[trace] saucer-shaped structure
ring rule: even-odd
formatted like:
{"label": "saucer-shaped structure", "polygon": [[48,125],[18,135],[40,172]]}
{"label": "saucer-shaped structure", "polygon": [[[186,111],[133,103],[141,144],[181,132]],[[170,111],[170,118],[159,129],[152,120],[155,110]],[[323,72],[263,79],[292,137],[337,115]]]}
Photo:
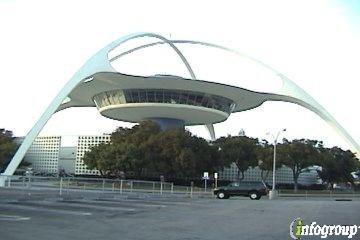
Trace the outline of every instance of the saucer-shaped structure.
{"label": "saucer-shaped structure", "polygon": [[159,75],[147,77],[141,76],[134,76],[110,72],[101,72],[93,75],[90,79],[74,88],[68,96],[71,100],[61,105],[59,110],[71,107],[96,107],[103,116],[113,119],[130,122],[138,122],[149,119],[171,119],[178,120],[186,126],[212,124],[224,121],[228,118],[231,113],[238,112],[254,108],[260,105],[266,100],[261,94],[241,88],[212,82],[197,80],[186,79],[181,77],[164,75]]}
{"label": "saucer-shaped structure", "polygon": [[[282,101],[295,103],[309,109],[317,114],[329,124],[348,142],[350,147],[355,153],[359,154],[360,147],[337,121],[320,105],[310,96],[293,82],[277,71],[257,60],[222,46],[203,42],[184,40],[169,40],[160,35],[149,33],[138,33],[121,38],[111,43],[102,49],[86,62],[62,89],[27,135],[3,175],[12,175],[32,143],[51,116],[56,112],[72,107],[96,107],[103,116],[113,119],[130,122],[139,122],[145,120],[152,120],[156,122],[164,129],[175,126],[179,127],[195,125],[205,125],[209,131],[211,138],[216,138],[213,124],[224,121],[229,117],[231,113],[245,111],[259,106],[266,101]],[[197,44],[220,49],[250,60],[270,70],[282,79],[282,88],[275,92],[258,92],[238,86],[209,81],[205,79],[197,79],[188,61],[178,48],[176,44]],[[183,62],[192,78],[188,79],[169,75],[142,76],[129,75],[118,72],[111,66],[111,62],[123,56],[144,48],[151,47],[160,44],[168,44]],[[109,52],[118,46],[133,39],[143,37],[151,37],[158,40],[149,44],[138,46],[109,59]],[[0,186],[4,183],[5,179],[1,177]]]}

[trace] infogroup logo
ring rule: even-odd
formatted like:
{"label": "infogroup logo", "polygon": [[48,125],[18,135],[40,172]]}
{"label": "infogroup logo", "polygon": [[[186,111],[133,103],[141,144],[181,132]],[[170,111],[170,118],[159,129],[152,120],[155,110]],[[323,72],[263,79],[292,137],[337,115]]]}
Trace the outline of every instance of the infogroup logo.
{"label": "infogroup logo", "polygon": [[292,239],[301,239],[301,236],[319,236],[323,239],[327,238],[329,236],[345,236],[349,239],[353,238],[357,233],[360,226],[354,225],[324,225],[320,226],[315,222],[313,222],[309,225],[305,225],[303,224],[303,220],[300,218],[295,218],[290,224],[290,235]]}

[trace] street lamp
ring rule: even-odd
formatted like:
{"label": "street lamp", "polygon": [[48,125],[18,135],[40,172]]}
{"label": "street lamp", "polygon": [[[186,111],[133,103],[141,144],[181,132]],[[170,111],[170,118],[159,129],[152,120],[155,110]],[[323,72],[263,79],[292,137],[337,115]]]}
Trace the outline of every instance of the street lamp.
{"label": "street lamp", "polygon": [[267,135],[268,135],[272,136],[274,144],[273,161],[273,174],[272,179],[273,177],[272,189],[269,193],[269,199],[274,199],[276,197],[275,180],[276,162],[276,147],[278,139],[279,136],[281,132],[285,132],[286,130],[287,129],[283,129],[279,131],[278,131],[276,135],[276,136],[268,132]]}

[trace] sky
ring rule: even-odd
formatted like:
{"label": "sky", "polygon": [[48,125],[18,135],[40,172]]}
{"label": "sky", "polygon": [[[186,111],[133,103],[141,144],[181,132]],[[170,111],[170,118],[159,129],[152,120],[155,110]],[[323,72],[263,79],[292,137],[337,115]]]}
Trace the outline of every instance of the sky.
{"label": "sky", "polygon": [[[28,132],[54,97],[82,64],[105,45],[122,36],[137,32],[153,32],[171,39],[183,39],[207,41],[232,48],[261,60],[287,76],[311,95],[333,115],[358,143],[360,142],[360,117],[358,99],[360,72],[359,62],[360,50],[360,5],[358,1],[309,1],[147,1],[42,1],[0,0],[0,71],[1,95],[0,127],[13,131],[16,136],[23,136]],[[266,132],[275,133],[284,127],[288,130],[280,136],[290,139],[305,138],[321,140],[328,146],[337,145],[345,149],[350,148],[320,117],[308,110],[294,104],[281,102],[267,102],[253,110],[232,114],[227,121],[215,125],[216,136],[237,135],[242,128],[248,136],[271,140]],[[216,50],[190,46],[179,46],[191,64],[199,79],[231,83],[240,86],[261,90],[278,87],[279,83],[271,74],[244,60]],[[56,113],[49,121],[40,135],[57,135],[70,136],[109,133],[119,126],[133,126],[130,124],[111,120],[101,116],[95,108],[73,108]],[[189,77],[185,68],[173,52],[166,45],[152,49],[148,49],[123,58],[113,65],[121,72],[148,75],[160,73]],[[187,128],[199,137],[210,138],[202,125]]]}

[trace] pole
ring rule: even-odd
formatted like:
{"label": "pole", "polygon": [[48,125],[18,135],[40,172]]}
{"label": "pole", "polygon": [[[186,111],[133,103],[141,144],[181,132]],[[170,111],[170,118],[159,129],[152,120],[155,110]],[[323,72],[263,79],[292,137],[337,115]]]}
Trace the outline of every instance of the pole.
{"label": "pole", "polygon": [[68,177],[67,182],[67,194],[69,194],[70,182],[70,177]]}
{"label": "pole", "polygon": [[192,180],[190,190],[190,198],[194,197],[193,196],[193,189],[194,183]]}
{"label": "pole", "polygon": [[276,150],[277,140],[275,140],[274,142],[274,146],[273,161],[273,174],[272,179],[273,177],[272,181],[273,181],[272,187],[272,191],[275,192],[275,185],[276,169]]}
{"label": "pole", "polygon": [[120,180],[120,192],[122,195],[123,187],[123,180]]}
{"label": "pole", "polygon": [[105,187],[105,179],[103,179],[102,186],[102,193],[104,193]]}
{"label": "pole", "polygon": [[205,184],[204,189],[206,193],[207,191],[207,179],[205,177],[204,186]]}
{"label": "pole", "polygon": [[22,186],[24,190],[25,188],[25,177],[23,177],[22,180],[23,185]]}
{"label": "pole", "polygon": [[[269,199],[274,199],[276,196],[277,195],[276,190],[276,184],[275,180],[276,172],[276,155],[277,141],[279,136],[281,132],[285,132],[286,130],[287,129],[283,129],[279,131],[278,132],[275,138],[275,136],[271,134],[272,138],[273,136],[274,144],[273,161],[273,177],[272,189],[269,193]],[[270,133],[267,133],[267,135],[270,135]]]}
{"label": "pole", "polygon": [[63,183],[63,179],[61,176],[60,180],[60,184],[59,195],[62,196],[62,191]]}

